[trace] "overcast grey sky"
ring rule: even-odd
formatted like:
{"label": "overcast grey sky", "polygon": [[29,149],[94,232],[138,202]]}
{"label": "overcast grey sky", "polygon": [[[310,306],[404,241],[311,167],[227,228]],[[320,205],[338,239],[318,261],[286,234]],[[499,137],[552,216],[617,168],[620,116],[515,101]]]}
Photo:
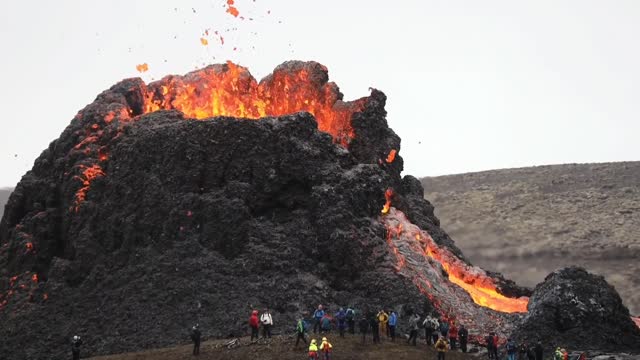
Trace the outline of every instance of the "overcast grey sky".
{"label": "overcast grey sky", "polygon": [[[225,12],[226,0],[190,1],[128,0],[97,1],[77,0],[4,1],[0,15],[0,39],[2,44],[0,101],[2,106],[0,156],[0,186],[14,186],[36,158],[64,129],[77,111],[93,100],[97,94],[123,78],[138,76],[135,65],[146,62],[150,70],[142,76],[147,82],[170,73],[182,74],[205,64],[231,60],[247,67],[258,80],[280,63],[290,59],[315,60],[324,63],[348,100],[367,95],[369,86],[382,90],[388,95],[388,123],[401,137],[406,173],[422,176],[554,163],[640,160],[640,1],[492,0],[393,1],[299,0],[235,0],[243,20]],[[199,40],[205,29],[211,29],[208,46],[203,46]],[[212,36],[216,29],[225,37],[224,45]]]}

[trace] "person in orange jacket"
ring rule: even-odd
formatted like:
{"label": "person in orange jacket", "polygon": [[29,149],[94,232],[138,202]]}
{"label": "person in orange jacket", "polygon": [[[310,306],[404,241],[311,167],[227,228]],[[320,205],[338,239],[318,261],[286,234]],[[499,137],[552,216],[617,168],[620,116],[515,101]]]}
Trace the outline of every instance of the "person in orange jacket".
{"label": "person in orange jacket", "polygon": [[389,335],[387,332],[387,328],[389,317],[385,310],[380,310],[377,315],[377,317],[379,324],[379,334],[383,336],[385,335]]}
{"label": "person in orange jacket", "polygon": [[441,336],[438,340],[435,345],[435,349],[437,350],[437,359],[440,360],[445,360],[445,354],[447,350],[448,346],[448,344],[444,336]]}
{"label": "person in orange jacket", "polygon": [[323,355],[323,360],[330,360],[330,356],[332,349],[332,344],[328,341],[326,337],[323,337],[322,340],[320,347],[321,354]]}

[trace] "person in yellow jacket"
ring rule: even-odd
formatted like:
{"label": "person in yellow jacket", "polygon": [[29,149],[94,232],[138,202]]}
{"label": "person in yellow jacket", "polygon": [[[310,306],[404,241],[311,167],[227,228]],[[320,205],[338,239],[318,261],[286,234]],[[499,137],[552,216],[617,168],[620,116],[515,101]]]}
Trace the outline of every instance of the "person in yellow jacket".
{"label": "person in yellow jacket", "polygon": [[435,349],[437,350],[437,359],[440,360],[444,360],[445,358],[445,354],[448,348],[448,344],[445,338],[441,336],[438,340],[435,345]]}
{"label": "person in yellow jacket", "polygon": [[318,348],[316,339],[312,339],[309,346],[308,357],[309,355],[309,360],[318,360]]}
{"label": "person in yellow jacket", "polygon": [[380,336],[384,336],[385,334],[388,338],[389,335],[387,331],[387,327],[389,318],[388,314],[383,310],[380,310],[377,315],[377,317],[379,324],[379,332]]}
{"label": "person in yellow jacket", "polygon": [[323,355],[323,360],[330,360],[330,355],[332,348],[332,344],[328,341],[326,337],[322,337],[322,342],[320,346],[320,350]]}

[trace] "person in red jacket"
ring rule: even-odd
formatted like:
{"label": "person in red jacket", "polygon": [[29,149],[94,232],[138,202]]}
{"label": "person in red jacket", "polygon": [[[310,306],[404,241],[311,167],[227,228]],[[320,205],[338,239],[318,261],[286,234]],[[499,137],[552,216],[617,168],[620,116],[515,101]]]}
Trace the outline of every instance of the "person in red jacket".
{"label": "person in red jacket", "polygon": [[259,323],[258,312],[257,310],[253,310],[249,320],[249,325],[251,329],[251,341],[253,341],[254,337],[257,339],[259,338]]}
{"label": "person in red jacket", "polygon": [[458,329],[456,325],[455,321],[452,321],[449,330],[449,339],[451,350],[456,350],[458,335]]}

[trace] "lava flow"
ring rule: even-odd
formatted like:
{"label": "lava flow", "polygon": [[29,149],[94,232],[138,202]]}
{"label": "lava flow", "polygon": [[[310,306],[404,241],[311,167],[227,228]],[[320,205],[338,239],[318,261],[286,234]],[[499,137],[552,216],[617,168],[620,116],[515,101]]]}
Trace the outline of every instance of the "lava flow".
{"label": "lava flow", "polygon": [[184,113],[186,117],[201,119],[219,116],[230,116],[240,118],[257,119],[268,116],[280,116],[302,111],[307,111],[314,115],[318,123],[319,130],[331,134],[336,142],[346,147],[355,136],[351,123],[353,113],[363,110],[364,98],[353,102],[342,102],[342,95],[335,84],[328,82],[327,68],[315,62],[297,62],[291,61],[281,65],[259,83],[254,79],[246,68],[230,63],[213,65],[191,73],[183,77],[170,76],[149,85],[145,99],[145,112],[151,112],[163,109],[175,109]]}
{"label": "lava flow", "polygon": [[417,288],[430,299],[436,309],[444,318],[457,320],[466,324],[471,328],[478,328],[488,326],[501,334],[508,334],[513,321],[509,320],[512,313],[527,312],[528,297],[509,298],[498,293],[493,279],[482,269],[468,265],[459,259],[444,247],[438,246],[427,232],[412,224],[401,211],[391,207],[382,220],[387,230],[387,242],[396,261],[396,268],[399,273],[412,281]]}

